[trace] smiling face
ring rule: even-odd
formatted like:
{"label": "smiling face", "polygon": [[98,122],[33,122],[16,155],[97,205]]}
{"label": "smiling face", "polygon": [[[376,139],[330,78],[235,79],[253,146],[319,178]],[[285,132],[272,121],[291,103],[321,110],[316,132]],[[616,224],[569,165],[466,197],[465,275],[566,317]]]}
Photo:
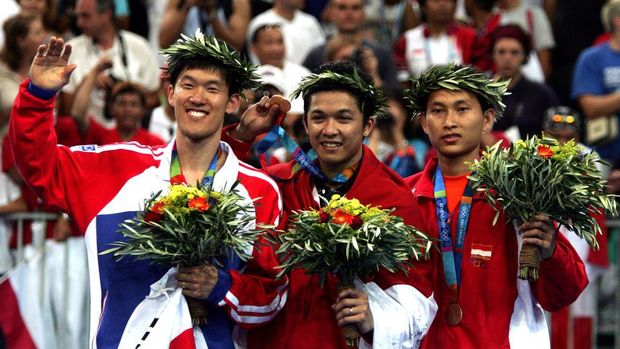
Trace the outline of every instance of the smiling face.
{"label": "smiling face", "polygon": [[226,112],[231,113],[235,111],[239,105],[239,94],[234,94],[229,97],[228,86],[221,72],[216,69],[193,69],[189,68],[181,72],[174,85],[168,87],[168,102],[174,107],[176,119],[178,124],[178,135],[191,142],[200,142],[220,134]]}
{"label": "smiling face", "polygon": [[365,122],[362,113],[354,96],[347,92],[341,91],[324,91],[314,93],[310,98],[310,105],[304,120],[310,142],[318,157],[319,164],[324,173],[330,177],[339,173],[358,162],[362,154],[362,145],[364,137],[370,133],[374,126],[374,119],[372,118]]}
{"label": "smiling face", "polygon": [[495,116],[494,109],[483,111],[477,98],[473,93],[461,90],[455,91],[441,89],[431,93],[428,100],[426,112],[421,115],[421,124],[431,143],[437,151],[439,158],[452,159],[462,161],[472,160],[477,157],[483,134],[491,130]]}

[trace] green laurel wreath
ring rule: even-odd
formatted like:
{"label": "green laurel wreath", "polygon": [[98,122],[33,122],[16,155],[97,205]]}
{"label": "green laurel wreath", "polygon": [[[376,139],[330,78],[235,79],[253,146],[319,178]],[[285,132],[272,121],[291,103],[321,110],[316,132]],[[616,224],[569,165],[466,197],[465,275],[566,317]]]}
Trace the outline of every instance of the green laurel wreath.
{"label": "green laurel wreath", "polygon": [[387,97],[385,97],[381,90],[363,80],[356,69],[353,74],[345,74],[327,70],[318,74],[314,73],[307,76],[303,79],[297,89],[291,93],[290,99],[297,99],[300,95],[305,98],[312,88],[318,83],[328,80],[339,84],[348,86],[360,93],[362,100],[362,109],[366,108],[366,101],[371,101],[371,105],[374,105],[374,110],[371,114],[378,118],[384,118],[388,115],[386,111],[387,105]]}
{"label": "green laurel wreath", "polygon": [[[224,42],[219,40],[212,36],[206,36],[198,30],[194,36],[188,36],[181,33],[181,38],[169,47],[160,51],[160,53],[168,58],[168,71],[172,70],[177,65],[188,59],[203,58],[212,60],[221,63],[229,72],[241,90],[248,89],[254,89],[260,86],[260,78],[256,72],[256,66],[240,57],[239,53],[237,52]],[[233,91],[235,93],[242,91]]]}
{"label": "green laurel wreath", "polygon": [[506,94],[511,79],[495,81],[488,78],[482,73],[471,67],[467,66],[461,66],[454,64],[439,66],[433,66],[422,74],[417,79],[411,78],[412,88],[405,91],[405,100],[412,111],[414,118],[425,112],[428,98],[432,92],[441,89],[445,89],[453,91],[458,90],[467,90],[481,97],[487,101],[495,111],[497,118],[500,118],[506,107],[502,100],[502,96]]}

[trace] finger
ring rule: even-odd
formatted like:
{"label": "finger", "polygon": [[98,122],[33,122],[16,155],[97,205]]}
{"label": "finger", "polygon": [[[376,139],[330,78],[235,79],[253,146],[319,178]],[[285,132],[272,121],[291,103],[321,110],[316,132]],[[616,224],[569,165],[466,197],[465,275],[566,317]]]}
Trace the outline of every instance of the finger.
{"label": "finger", "polygon": [[361,296],[361,292],[360,292],[355,289],[351,288],[348,288],[341,291],[340,292],[337,297],[338,301],[345,298],[358,298]]}
{"label": "finger", "polygon": [[44,44],[40,45],[39,46],[37,50],[36,56],[38,57],[42,57],[45,53],[47,48],[47,45],[42,45]]}
{"label": "finger", "polygon": [[61,58],[68,61],[72,51],[72,47],[70,44],[66,44],[64,47]]}
{"label": "finger", "polygon": [[550,232],[554,230],[553,225],[549,220],[549,223],[541,221],[531,221],[525,223],[521,225],[520,229],[524,232],[537,229],[542,231],[546,231]]}
{"label": "finger", "polygon": [[53,40],[52,44],[48,53],[48,55],[56,56],[60,56],[61,53],[63,49],[64,43],[64,41],[60,38],[53,38],[56,40]]}
{"label": "finger", "polygon": [[342,309],[336,313],[336,319],[339,321],[344,319],[348,317],[355,317],[358,313],[358,312],[355,307],[347,307]]}
{"label": "finger", "polygon": [[358,306],[367,306],[368,302],[368,300],[363,298],[343,298],[333,305],[332,308],[335,312],[339,312],[343,310],[344,309],[350,308],[354,308]]}

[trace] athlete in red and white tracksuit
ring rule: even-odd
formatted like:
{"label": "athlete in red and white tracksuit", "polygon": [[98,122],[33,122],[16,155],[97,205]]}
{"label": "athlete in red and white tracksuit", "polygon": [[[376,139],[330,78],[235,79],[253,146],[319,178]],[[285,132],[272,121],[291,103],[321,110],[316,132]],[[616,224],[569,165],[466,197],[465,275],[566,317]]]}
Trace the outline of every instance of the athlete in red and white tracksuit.
{"label": "athlete in red and white tracksuit", "polygon": [[[32,88],[26,80],[21,86],[13,107],[9,134],[17,166],[25,180],[47,204],[70,214],[85,234],[89,260],[91,296],[91,331],[90,346],[98,348],[116,348],[129,318],[135,308],[150,292],[149,286],[160,279],[168,269],[128,258],[118,261],[112,255],[99,255],[103,251],[110,248],[110,243],[123,238],[117,231],[119,224],[143,209],[145,201],[160,190],[166,190],[170,183],[170,163],[174,142],[165,147],[149,147],[133,143],[119,143],[102,147],[91,145],[70,148],[57,144],[53,123],[54,99],[41,99],[32,94]],[[217,284],[205,302],[208,308],[208,322],[202,329],[208,348],[233,348],[232,333],[236,325],[249,328],[265,323],[276,315],[286,300],[287,280],[275,280],[276,260],[270,248],[252,250],[252,258],[247,264],[237,259],[227,261],[225,269],[219,269]],[[222,142],[221,147],[227,154],[227,159],[214,178],[214,189],[219,190],[230,187],[235,181],[239,181],[238,191],[249,204],[253,199],[256,218],[255,223],[278,225],[282,209],[282,204],[277,186],[266,174],[238,160],[227,144]]]}

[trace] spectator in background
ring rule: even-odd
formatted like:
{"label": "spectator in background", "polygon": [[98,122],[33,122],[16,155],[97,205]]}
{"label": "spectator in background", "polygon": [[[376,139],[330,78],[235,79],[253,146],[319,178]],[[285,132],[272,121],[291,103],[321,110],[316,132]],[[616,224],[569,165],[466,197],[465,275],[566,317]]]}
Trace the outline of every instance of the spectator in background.
{"label": "spectator in background", "polygon": [[552,22],[556,45],[552,53],[552,70],[549,82],[561,100],[563,104],[578,108],[577,104],[571,97],[571,85],[566,82],[572,80],[575,64],[581,52],[586,48],[592,45],[593,40],[604,30],[601,19],[601,9],[606,0],[561,0],[555,7],[554,16],[555,20]]}
{"label": "spectator in background", "polygon": [[491,50],[491,34],[495,28],[499,25],[500,16],[493,12],[497,0],[465,0],[464,4],[467,15],[471,17],[472,21],[472,25],[476,33],[474,44],[471,50],[471,56],[470,63],[483,72],[493,71],[493,59],[489,53]]}
{"label": "spectator in background", "polygon": [[[296,89],[303,78],[311,73],[302,65],[289,61],[285,56],[286,48],[284,34],[281,26],[277,24],[265,24],[256,28],[251,39],[251,51],[257,59],[259,64],[271,66],[268,70],[272,72],[276,69],[281,70],[281,74],[284,77],[282,94],[287,97]],[[297,118],[303,114],[304,108],[303,101],[300,97],[292,101],[290,113],[297,114]]]}
{"label": "spectator in background", "polygon": [[426,22],[413,29],[406,31],[397,41],[394,48],[394,60],[397,66],[399,81],[406,82],[410,76],[418,76],[432,65],[441,65],[449,63],[468,64],[470,59],[471,51],[475,36],[475,32],[470,28],[455,23],[454,15],[456,0],[419,0],[423,15],[426,17]]}
{"label": "spectator in background", "polygon": [[20,84],[28,75],[32,59],[36,53],[36,50],[40,43],[44,41],[47,35],[40,18],[33,15],[29,15],[19,14],[7,20],[4,24],[3,32],[6,38],[5,44],[0,51],[0,129],[4,128]]}
{"label": "spectator in background", "polygon": [[491,36],[491,52],[496,69],[495,79],[511,79],[508,89],[510,94],[502,97],[503,102],[506,106],[504,116],[495,123],[494,130],[500,130],[505,131],[505,135],[512,141],[534,135],[541,135],[545,112],[548,108],[559,105],[559,101],[553,90],[547,85],[528,79],[522,72],[523,67],[527,62],[531,48],[529,35],[518,25],[503,25],[495,29]]}
{"label": "spectator in background", "polygon": [[[605,24],[612,34],[610,41],[604,44],[584,50],[579,57],[573,74],[572,97],[577,100],[586,118],[591,120],[601,117],[614,115],[616,122],[620,116],[620,2],[610,2],[605,5],[604,11],[608,15],[605,19]],[[595,148],[601,157],[612,162],[620,158],[620,138],[616,137],[608,143]]]}
{"label": "spectator in background", "polygon": [[[571,243],[586,267],[589,282],[586,288],[575,302],[559,311],[551,313],[551,339],[554,348],[591,349],[595,336],[595,319],[597,312],[598,278],[602,276],[608,267],[609,263],[607,229],[604,215],[594,215],[602,229],[602,234],[596,236],[600,247],[595,250],[590,247],[585,240],[580,238],[563,226],[558,229]],[[557,139],[562,145],[572,139],[581,146],[584,153],[593,151],[580,142],[580,128],[581,122],[579,114],[567,106],[557,106],[546,111],[543,126],[545,136]],[[598,163],[599,171],[603,165]],[[567,343],[573,343],[570,348]]]}
{"label": "spectator in background", "polygon": [[124,142],[135,141],[142,144],[153,146],[165,144],[164,140],[142,128],[140,123],[146,112],[146,94],[140,85],[129,82],[119,82],[112,88],[106,105],[112,118],[116,121],[114,129],[107,129],[101,125],[88,114],[89,98],[95,85],[95,81],[100,72],[108,68],[111,64],[108,58],[104,57],[90,72],[83,80],[76,92],[76,101],[73,106],[71,115],[77,123],[83,138],[82,144],[92,144],[103,145],[118,142]]}
{"label": "spectator in background", "polygon": [[[12,17],[20,12],[20,7],[17,2],[18,1],[12,0],[5,0],[2,4],[2,11],[0,11],[0,26],[2,26],[7,19]],[[5,41],[4,33],[1,29],[0,32],[0,47],[4,46],[4,39]]]}
{"label": "spectator in background", "polygon": [[171,106],[166,97],[168,88],[170,84],[166,71],[167,63],[162,70],[160,77],[160,84],[161,104],[152,111],[149,121],[148,131],[158,136],[167,143],[175,138],[177,125],[173,107]]}
{"label": "spectator in background", "polygon": [[131,81],[141,84],[147,90],[146,108],[151,109],[159,104],[158,89],[159,83],[158,68],[147,41],[139,35],[123,30],[119,30],[115,25],[114,14],[115,8],[113,0],[78,0],[76,5],[77,23],[83,34],[69,41],[72,47],[71,63],[79,63],[77,68],[71,76],[69,84],[64,87],[61,94],[61,114],[68,115],[74,103],[77,89],[83,80],[98,63],[102,57],[109,57],[112,63],[110,68],[98,74],[89,104],[89,114],[95,117],[97,121],[109,128],[113,127],[115,121],[104,118],[104,107],[106,96],[116,81]]}
{"label": "spectator in background", "polygon": [[406,137],[405,129],[408,125],[408,115],[402,103],[402,95],[389,97],[388,104],[388,112],[386,117],[377,119],[375,127],[373,131],[368,138],[367,146],[374,152],[378,159],[404,178],[419,172],[422,166],[418,165],[416,151],[413,144],[410,144]]}
{"label": "spectator in background", "polygon": [[551,62],[551,51],[554,47],[555,43],[549,19],[543,9],[540,7],[524,3],[520,0],[498,0],[498,7],[501,15],[500,24],[518,24],[524,31],[530,35],[532,43],[531,44],[536,54],[530,57],[529,64],[525,68],[526,75],[531,79],[543,82],[549,77],[552,69]]}
{"label": "spectator in background", "polygon": [[[291,62],[298,64],[302,64],[310,50],[326,41],[322,28],[316,18],[301,11],[304,1],[302,0],[274,0],[273,8],[262,13],[250,21],[247,37],[249,42],[253,36],[256,30],[260,27],[266,24],[280,24],[284,37],[284,41],[286,49],[286,59]],[[255,62],[256,64],[256,58],[252,57]]]}
{"label": "spectator in background", "polygon": [[63,35],[65,31],[65,28],[61,28],[57,13],[56,2],[53,0],[18,0],[18,2],[21,7],[21,14],[32,15],[36,16],[42,20],[44,26],[47,31]]}
{"label": "spectator in background", "polygon": [[384,86],[388,88],[396,87],[396,73],[390,51],[389,49],[364,37],[363,28],[365,20],[364,5],[364,0],[331,0],[328,5],[329,17],[331,21],[336,27],[336,32],[333,36],[329,38],[328,43],[322,44],[312,49],[304,60],[303,65],[311,71],[316,71],[320,65],[328,61],[327,56],[327,48],[330,42],[339,40],[346,43],[357,46],[363,46],[369,48],[377,59],[379,64],[378,71]]}
{"label": "spectator in background", "polygon": [[226,42],[239,51],[245,46],[245,36],[251,17],[251,6],[249,0],[228,0],[224,1],[210,0],[169,0],[161,21],[161,25],[159,33],[159,44],[161,48],[166,48],[176,41],[181,33],[192,35],[198,28],[205,34],[212,35]]}
{"label": "spectator in background", "polygon": [[402,33],[419,25],[422,19],[419,6],[417,0],[367,0],[365,4],[364,10],[367,20],[365,25],[366,29],[366,35],[371,41],[392,45]]}

